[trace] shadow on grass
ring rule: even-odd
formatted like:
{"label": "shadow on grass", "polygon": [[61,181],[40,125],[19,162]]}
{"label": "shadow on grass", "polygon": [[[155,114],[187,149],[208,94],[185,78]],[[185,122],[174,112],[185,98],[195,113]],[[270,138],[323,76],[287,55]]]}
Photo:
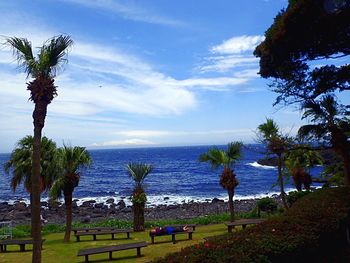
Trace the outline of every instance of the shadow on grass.
{"label": "shadow on grass", "polygon": [[[105,262],[118,261],[122,262],[122,260],[124,260],[135,259],[144,257],[144,255],[141,255],[141,257],[136,256],[126,256],[116,257],[114,254],[111,260],[110,258],[109,260],[108,253],[105,254],[107,255],[106,259],[95,259],[97,260],[91,259],[89,256],[89,262],[96,263],[100,262]],[[78,263],[85,263],[85,259],[83,260],[78,261]]]}

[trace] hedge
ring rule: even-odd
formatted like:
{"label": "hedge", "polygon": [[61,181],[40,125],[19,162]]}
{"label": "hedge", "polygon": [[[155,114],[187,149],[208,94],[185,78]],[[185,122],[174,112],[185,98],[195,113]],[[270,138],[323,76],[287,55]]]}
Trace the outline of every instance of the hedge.
{"label": "hedge", "polygon": [[265,262],[349,262],[339,254],[345,251],[349,251],[347,246],[346,231],[350,224],[349,214],[350,208],[350,188],[342,188],[320,189],[300,199],[283,215],[278,218],[271,219],[256,226],[215,239],[211,239],[207,242],[184,248],[179,252],[170,254],[163,258],[155,261],[159,263],[194,262],[233,262]]}

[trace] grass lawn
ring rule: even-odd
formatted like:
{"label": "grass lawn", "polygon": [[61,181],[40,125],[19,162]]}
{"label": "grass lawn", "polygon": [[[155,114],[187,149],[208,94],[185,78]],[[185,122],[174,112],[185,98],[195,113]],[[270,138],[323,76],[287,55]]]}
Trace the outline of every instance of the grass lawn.
{"label": "grass lawn", "polygon": [[[73,234],[70,243],[64,243],[63,240],[64,233],[47,234],[42,237],[46,239],[42,253],[42,263],[61,263],[84,262],[84,257],[77,257],[77,251],[80,249],[135,242],[142,241],[146,241],[149,243],[148,247],[141,249],[142,257],[136,257],[136,249],[114,252],[113,258],[115,262],[147,262],[158,257],[162,257],[168,253],[178,251],[183,247],[202,242],[204,237],[213,236],[227,233],[227,227],[223,224],[214,224],[216,225],[197,226],[193,236],[193,240],[188,240],[188,234],[175,236],[178,241],[175,245],[171,241],[171,236],[155,237],[155,244],[151,244],[151,240],[148,234],[149,230],[143,232],[131,233],[131,239],[124,238],[125,234],[116,235],[116,240],[111,240],[111,235],[102,236],[98,236],[96,241],[92,241],[92,236],[82,237],[80,242],[76,242]],[[25,252],[19,252],[19,246],[7,246],[8,253],[0,253],[0,262],[5,263],[30,263],[32,254],[31,251]],[[89,260],[93,262],[110,262],[107,252],[102,254],[89,256]],[[26,245],[26,249],[31,249],[31,246]]]}

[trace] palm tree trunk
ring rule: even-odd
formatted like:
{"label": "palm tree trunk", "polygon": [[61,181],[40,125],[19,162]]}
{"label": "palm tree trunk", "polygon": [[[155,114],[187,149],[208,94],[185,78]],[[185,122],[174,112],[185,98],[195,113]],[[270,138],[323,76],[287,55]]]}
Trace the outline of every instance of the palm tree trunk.
{"label": "palm tree trunk", "polygon": [[280,154],[278,154],[278,178],[280,186],[281,197],[283,205],[286,208],[284,209],[288,209],[288,206],[286,200],[286,195],[284,191],[284,186],[282,170],[282,155]]}
{"label": "palm tree trunk", "polygon": [[66,192],[68,193],[64,193],[65,204],[66,210],[66,227],[64,239],[64,242],[69,242],[70,240],[70,236],[72,224],[72,192]]}
{"label": "palm tree trunk", "polygon": [[138,203],[134,203],[133,205],[134,217],[134,231],[144,231],[144,206],[146,205]]}
{"label": "palm tree trunk", "polygon": [[41,144],[42,128],[43,130],[47,109],[47,103],[41,101],[35,102],[35,108],[33,114],[34,133],[33,140],[32,170],[32,192],[31,215],[31,222],[33,242],[33,246],[32,263],[41,263],[41,224],[40,215],[41,211],[40,196],[40,174]]}
{"label": "palm tree trunk", "polygon": [[234,213],[235,215],[234,207],[233,198],[234,194],[234,190],[228,190],[228,194],[229,198],[228,202],[230,214],[230,221],[233,222],[234,220]]}

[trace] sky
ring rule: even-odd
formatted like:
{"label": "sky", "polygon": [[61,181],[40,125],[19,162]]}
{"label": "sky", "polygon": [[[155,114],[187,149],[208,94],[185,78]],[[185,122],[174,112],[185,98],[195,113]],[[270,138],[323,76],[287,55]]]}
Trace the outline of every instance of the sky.
{"label": "sky", "polygon": [[[269,80],[262,79],[258,74],[260,61],[252,55],[253,50],[264,38],[264,33],[271,24],[278,11],[287,6],[287,0],[200,0],[150,0],[146,1],[136,0],[123,1],[115,0],[36,0],[26,1],[16,0],[0,2],[0,33],[2,40],[13,36],[26,38],[32,42],[35,52],[48,38],[67,33],[73,40],[75,45],[69,50],[68,61],[60,70],[55,81],[58,88],[58,95],[49,106],[43,134],[60,145],[64,144],[84,146],[90,149],[103,148],[226,144],[231,141],[256,142],[256,127],[268,118],[273,118],[283,130],[292,133],[302,125],[300,112],[295,108],[276,108],[272,106],[276,96],[268,87]],[[0,54],[0,152],[10,152],[20,138],[33,133],[32,114],[34,105],[30,100],[26,85],[31,79],[18,67],[10,49],[2,45]]]}

